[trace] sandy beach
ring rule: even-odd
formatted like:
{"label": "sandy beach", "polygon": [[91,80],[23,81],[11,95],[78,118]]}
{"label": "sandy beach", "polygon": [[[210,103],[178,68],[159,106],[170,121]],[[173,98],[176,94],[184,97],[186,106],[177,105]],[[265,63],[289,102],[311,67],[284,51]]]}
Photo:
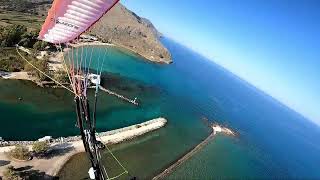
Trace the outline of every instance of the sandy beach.
{"label": "sandy beach", "polygon": [[156,60],[153,56],[148,57],[143,55],[135,50],[135,49],[124,46],[119,44],[111,43],[104,43],[99,41],[95,41],[93,42],[78,42],[77,44],[73,44],[70,46],[74,47],[89,46],[89,45],[94,46],[110,46],[117,47],[117,48],[132,52],[133,53],[138,56],[141,57],[146,60],[149,61],[157,63],[165,63],[169,64],[173,62],[168,62]]}
{"label": "sandy beach", "polygon": [[9,79],[24,80],[32,80],[35,79],[28,75],[28,72],[23,71],[21,72],[8,72],[0,71],[0,77],[2,77],[4,79]]}
{"label": "sandy beach", "polygon": [[[11,160],[13,159],[8,156],[8,152],[14,148],[14,146],[0,147],[0,161],[7,162],[4,166],[0,164],[0,177],[7,166],[13,165],[16,168],[24,168],[28,167],[29,169],[46,175],[49,179],[57,175],[61,168],[72,156],[76,154],[84,151],[83,145],[81,140],[76,140],[78,141],[55,143],[51,144],[51,155],[49,157],[41,159],[33,158],[32,160],[24,162]],[[147,133],[158,129],[166,125],[167,121],[166,119],[160,117],[143,123],[134,125],[119,129],[101,133],[97,134],[99,140],[106,144],[114,144],[118,143],[135,138],[135,137],[143,135]],[[31,144],[27,147],[31,150]]]}
{"label": "sandy beach", "polygon": [[98,41],[95,41],[91,42],[77,42],[77,44],[71,44],[72,47],[76,47],[87,46],[91,45],[94,46],[117,46],[114,44],[109,43],[105,43]]}

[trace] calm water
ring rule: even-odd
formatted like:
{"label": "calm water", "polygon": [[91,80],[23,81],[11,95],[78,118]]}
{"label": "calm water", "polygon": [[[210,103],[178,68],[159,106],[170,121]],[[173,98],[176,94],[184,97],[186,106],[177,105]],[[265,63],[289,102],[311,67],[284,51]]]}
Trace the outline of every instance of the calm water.
{"label": "calm water", "polygon": [[[320,178],[320,173],[317,169],[320,162],[320,145],[316,142],[320,137],[320,131],[318,127],[302,117],[213,63],[183,47],[164,38],[165,43],[172,53],[174,62],[170,65],[160,65],[146,62],[132,55],[113,48],[108,48],[107,58],[103,67],[104,86],[115,90],[130,97],[138,97],[143,106],[137,108],[100,92],[98,116],[98,130],[103,131],[133,124],[164,115],[169,121],[168,126],[162,129],[129,142],[111,147],[114,153],[129,171],[131,176],[136,176],[144,179],[148,179],[160,171],[179,156],[198,143],[208,135],[208,130],[200,119],[204,116],[221,123],[226,124],[240,133],[240,138],[233,138],[222,136],[218,136],[205,148],[195,156],[180,167],[168,179],[181,179],[244,178]],[[75,124],[73,100],[72,96],[62,89],[51,90],[38,88],[30,83],[22,81],[8,81],[0,80],[0,108],[1,118],[0,135],[6,139],[35,139],[46,135],[61,136],[78,134]],[[68,162],[60,174],[61,179],[80,179],[87,177],[88,163],[84,154],[79,154]],[[111,159],[109,154],[105,151],[104,158],[107,167],[112,169],[111,175],[115,175],[121,172],[119,166]],[[101,48],[96,47],[92,57],[96,59],[105,51]],[[93,63],[93,68],[99,65]],[[20,96],[23,100],[19,101]]]}

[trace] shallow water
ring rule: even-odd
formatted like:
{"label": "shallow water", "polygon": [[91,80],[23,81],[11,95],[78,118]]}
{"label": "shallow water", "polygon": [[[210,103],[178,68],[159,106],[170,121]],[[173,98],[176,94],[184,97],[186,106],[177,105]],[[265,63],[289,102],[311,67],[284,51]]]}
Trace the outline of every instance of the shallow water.
{"label": "shallow water", "polygon": [[241,177],[246,179],[253,178],[267,178],[269,177],[266,171],[261,171],[261,167],[263,164],[262,159],[257,159],[258,155],[248,149],[239,143],[237,139],[220,135],[219,135],[195,156],[189,160],[168,177],[168,179],[208,179],[208,177],[213,177],[217,179],[235,179]]}
{"label": "shallow water", "polygon": [[[128,170],[131,176],[136,176],[142,179],[148,179],[159,172],[177,158],[198,143],[208,135],[208,129],[201,120],[202,116],[229,126],[239,132],[240,136],[236,139],[222,136],[216,137],[209,145],[179,168],[168,178],[177,179],[191,178],[195,179],[228,178],[320,178],[320,172],[316,170],[320,160],[319,150],[320,146],[317,141],[320,137],[320,131],[318,127],[299,115],[225,70],[195,53],[165,38],[164,42],[172,53],[174,63],[170,65],[160,65],[147,62],[127,52],[109,47],[106,60],[103,67],[104,86],[131,97],[138,97],[143,106],[138,108],[100,92],[97,127],[100,132],[133,124],[157,117],[162,116],[166,117],[169,121],[166,127],[132,141],[110,147],[115,154]],[[4,115],[1,122],[6,125],[0,127],[1,136],[7,139],[34,139],[47,135],[60,136],[73,135],[79,133],[74,126],[75,118],[72,96],[65,91],[60,89],[52,90],[37,88],[33,84],[21,81],[8,81],[0,80],[0,113]],[[66,165],[60,174],[61,179],[80,179],[87,177],[88,163],[84,154],[80,154],[73,158]],[[110,174],[115,175],[122,171],[106,151],[104,157],[107,166],[111,170]],[[96,59],[105,51],[100,47],[95,47],[92,58]],[[91,68],[98,65],[96,61]],[[23,100],[19,101],[20,96]]]}

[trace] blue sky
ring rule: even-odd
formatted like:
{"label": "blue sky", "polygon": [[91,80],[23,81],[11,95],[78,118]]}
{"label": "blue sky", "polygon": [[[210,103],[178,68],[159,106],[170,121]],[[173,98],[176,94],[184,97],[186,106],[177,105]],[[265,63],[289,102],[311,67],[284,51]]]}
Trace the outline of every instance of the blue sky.
{"label": "blue sky", "polygon": [[183,1],[169,0],[122,0],[122,3],[139,15],[150,19],[153,23],[164,35],[177,41],[207,57],[277,99],[316,123],[320,125],[320,4],[320,0],[202,0],[187,0]]}

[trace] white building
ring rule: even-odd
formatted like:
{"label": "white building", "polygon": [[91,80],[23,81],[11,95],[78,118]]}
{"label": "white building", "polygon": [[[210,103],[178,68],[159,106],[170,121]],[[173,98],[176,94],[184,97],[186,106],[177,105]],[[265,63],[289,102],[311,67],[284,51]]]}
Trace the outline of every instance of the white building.
{"label": "white building", "polygon": [[52,136],[46,136],[37,140],[40,142],[43,142],[52,140]]}
{"label": "white building", "polygon": [[96,41],[99,39],[93,36],[87,35],[82,34],[84,35],[80,35],[80,38],[84,41]]}

